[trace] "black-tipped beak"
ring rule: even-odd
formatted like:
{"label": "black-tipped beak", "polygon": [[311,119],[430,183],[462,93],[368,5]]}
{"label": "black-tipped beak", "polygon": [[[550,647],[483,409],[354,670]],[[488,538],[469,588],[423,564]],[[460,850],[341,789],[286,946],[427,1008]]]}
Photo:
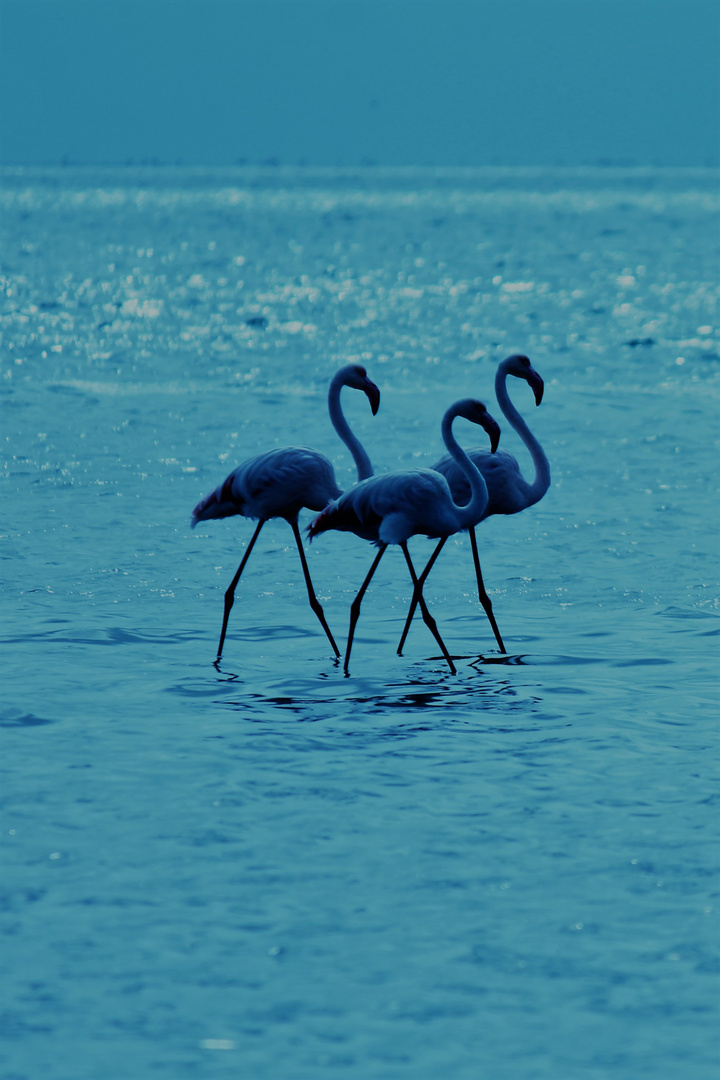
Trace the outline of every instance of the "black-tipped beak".
{"label": "black-tipped beak", "polygon": [[487,421],[485,425],[485,429],[490,438],[491,452],[494,454],[497,450],[500,438],[501,430],[497,422],[492,418],[488,416]]}
{"label": "black-tipped beak", "polygon": [[528,382],[533,391],[535,399],[536,406],[539,406],[543,397],[544,387],[544,383],[540,375],[532,368],[528,374]]}
{"label": "black-tipped beak", "polygon": [[368,379],[364,387],[364,391],[369,401],[373,415],[376,415],[378,411],[380,403],[380,392],[378,387],[373,382]]}

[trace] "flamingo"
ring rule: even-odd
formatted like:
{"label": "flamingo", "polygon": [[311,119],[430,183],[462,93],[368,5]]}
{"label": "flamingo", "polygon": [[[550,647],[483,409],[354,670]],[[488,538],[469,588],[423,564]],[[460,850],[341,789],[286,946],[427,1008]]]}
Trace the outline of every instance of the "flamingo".
{"label": "flamingo", "polygon": [[[225,594],[223,622],[215,664],[220,660],[236,588],[262,527],[269,519],[278,517],[286,520],[292,529],[299,554],[311,607],[319,620],[336,655],[340,654],[314,590],[298,528],[299,511],[303,506],[317,512],[341,494],[332,463],[323,454],[302,445],[274,449],[251,458],[239,466],[213,491],[198,503],[192,513],[192,527],[205,520],[238,515],[259,521],[237,571]],[[343,385],[363,391],[369,400],[373,416],[379,410],[380,390],[369,378],[364,366],[350,363],[339,370],[331,380],[328,396],[329,413],[334,428],[353,456],[359,481],[372,476],[373,470],[368,455],[348,425],[341,408],[340,393]]]}
{"label": "flamingo", "polygon": [[[501,514],[506,515],[518,513],[537,502],[544,496],[550,485],[550,469],[548,460],[541,446],[511,401],[506,386],[507,375],[511,375],[526,381],[533,391],[536,405],[541,404],[544,388],[543,380],[525,355],[515,354],[502,361],[498,367],[495,379],[495,393],[502,412],[529,450],[535,469],[535,477],[532,484],[522,476],[519,465],[514,456],[502,450],[492,454],[482,447],[468,451],[469,457],[484,476],[488,492],[487,507],[477,523],[492,515]],[[455,503],[464,504],[469,500],[471,492],[467,480],[451,455],[445,455],[432,467],[447,479]],[[468,528],[476,574],[479,599],[488,618],[501,651],[506,652],[483,581],[479,558],[474,522]],[[448,538],[442,537],[419,579],[421,588]],[[398,649],[401,654],[418,600],[414,593]]]}
{"label": "flamingo", "polygon": [[439,472],[428,469],[397,471],[366,479],[327,506],[311,523],[309,530],[310,539],[328,530],[350,531],[376,544],[378,552],[362,585],[351,605],[350,625],[343,669],[347,676],[353,639],[363,597],[388,545],[397,543],[403,552],[414,587],[413,597],[420,605],[424,621],[435,638],[453,674],[456,669],[437,628],[435,621],[427,609],[407,545],[410,536],[422,534],[432,537],[445,537],[465,528],[482,517],[488,501],[488,491],[484,478],[454,437],[451,427],[455,418],[462,417],[482,427],[489,434],[492,453],[496,449],[501,430],[483,404],[473,399],[461,399],[447,410],[442,421],[442,438],[451,456],[467,479],[471,497],[466,507],[455,504],[448,482]]}

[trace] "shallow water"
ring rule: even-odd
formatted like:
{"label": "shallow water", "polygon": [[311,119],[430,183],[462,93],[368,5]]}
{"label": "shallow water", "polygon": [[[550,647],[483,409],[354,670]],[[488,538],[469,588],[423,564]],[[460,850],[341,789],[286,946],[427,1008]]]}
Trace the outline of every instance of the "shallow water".
{"label": "shallow water", "polygon": [[[3,1076],[57,1080],[127,1077],[380,1078],[667,1080],[716,1076],[718,996],[715,751],[718,701],[717,446],[720,379],[717,308],[717,176],[706,170],[64,170],[3,170],[3,402],[4,432],[2,798]],[[383,393],[378,417],[349,389],[342,401],[377,470],[432,463],[441,454],[439,415],[454,398],[474,394],[492,406],[495,364],[514,350],[528,353],[547,384],[540,409],[523,383],[510,391],[550,457],[554,483],[537,507],[479,528],[483,571],[510,655],[501,657],[477,603],[467,538],[450,540],[425,593],[459,669],[452,677],[419,619],[402,658],[394,654],[412,589],[399,551],[388,552],[363,605],[349,678],[344,677],[308,604],[292,535],[282,521],[266,525],[241,582],[221,665],[213,667],[225,589],[254,526],[239,518],[188,528],[191,507],[242,460],[273,445],[307,442],[331,456],[343,487],[353,482],[352,463],[327,420],[325,394],[332,372],[350,360],[363,362]],[[350,602],[372,560],[372,548],[351,536],[324,534],[306,551],[329,623],[342,646]],[[505,423],[502,442],[530,469],[524,450]],[[419,564],[432,545],[411,541]]]}

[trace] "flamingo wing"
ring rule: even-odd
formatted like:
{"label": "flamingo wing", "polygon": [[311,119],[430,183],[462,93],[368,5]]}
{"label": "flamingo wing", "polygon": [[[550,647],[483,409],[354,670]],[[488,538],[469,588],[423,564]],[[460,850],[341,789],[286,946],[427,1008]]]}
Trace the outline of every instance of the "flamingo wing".
{"label": "flamingo wing", "polygon": [[310,448],[302,447],[286,447],[272,450],[251,459],[239,466],[212,492],[195,507],[192,517],[193,525],[202,520],[226,517],[236,514],[255,519],[278,517],[294,520],[302,507],[319,511],[340,494],[332,465],[325,456]]}
{"label": "flamingo wing", "polygon": [[[482,474],[488,488],[488,505],[484,518],[496,514],[514,514],[524,509],[527,505],[527,482],[522,475],[517,461],[513,455],[505,451],[497,450],[494,454],[483,448],[476,448],[468,451],[468,455]],[[466,477],[451,455],[445,455],[432,468],[446,478],[454,500],[458,505],[466,505],[471,495],[470,487]]]}
{"label": "flamingo wing", "polygon": [[295,516],[302,506],[312,510],[321,510],[342,492],[335,478],[333,466],[325,456],[308,447],[287,447],[272,450],[250,461],[245,467],[241,467],[242,475],[237,477],[234,486],[241,490],[247,507],[246,515],[252,517]]}
{"label": "flamingo wing", "polygon": [[417,533],[435,537],[457,531],[457,525],[452,513],[450,491],[444,477],[432,470],[418,469],[390,473],[372,477],[360,483],[333,502],[310,524],[310,539],[327,530],[350,531],[363,538],[378,543],[401,543]]}

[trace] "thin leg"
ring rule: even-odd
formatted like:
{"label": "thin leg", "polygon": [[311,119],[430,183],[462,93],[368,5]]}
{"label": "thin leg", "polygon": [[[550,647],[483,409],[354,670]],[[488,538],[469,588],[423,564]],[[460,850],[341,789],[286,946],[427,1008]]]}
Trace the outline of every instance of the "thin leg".
{"label": "thin leg", "polygon": [[417,601],[420,606],[423,619],[435,638],[443,654],[449,665],[451,672],[455,675],[456,669],[448,651],[441,637],[434,619],[427,608],[422,593],[422,585],[416,574],[407,546],[406,542],[400,545],[403,551],[414,585],[414,597],[417,596]]}
{"label": "thin leg", "polygon": [[225,594],[224,601],[224,612],[223,621],[217,656],[215,663],[220,660],[227,629],[229,615],[233,605],[235,596],[235,590],[258,536],[266,520],[261,519],[258,523],[253,535],[245,552],[239,567],[232,581]]}
{"label": "thin leg", "polygon": [[387,544],[382,544],[379,548],[378,552],[362,585],[351,605],[350,616],[350,623],[344,663],[344,671],[345,675],[349,674],[348,668],[350,655],[355,629],[359,616],[362,599],[367,589],[381,559],[387,547]]}
{"label": "thin leg", "polygon": [[[417,589],[415,589],[413,593],[409,610],[401,638],[397,650],[398,655],[402,655],[402,650],[408,634],[414,613],[419,599]],[[420,596],[422,593],[422,588],[436,560],[443,548],[448,538],[444,537],[439,542],[436,548],[425,567],[420,577],[419,582]]]}
{"label": "thin leg", "polygon": [[501,652],[507,653],[498,627],[494,616],[491,601],[485,589],[481,571],[476,536],[474,527],[470,527],[469,531],[478,587],[478,594],[480,602],[484,609],[493,631]]}
{"label": "thin leg", "polygon": [[307,588],[309,601],[310,605],[320,622],[337,657],[341,656],[325,618],[323,610],[316,596],[311,579],[305,555],[297,522],[290,521],[290,524],[294,534],[299,553]]}

